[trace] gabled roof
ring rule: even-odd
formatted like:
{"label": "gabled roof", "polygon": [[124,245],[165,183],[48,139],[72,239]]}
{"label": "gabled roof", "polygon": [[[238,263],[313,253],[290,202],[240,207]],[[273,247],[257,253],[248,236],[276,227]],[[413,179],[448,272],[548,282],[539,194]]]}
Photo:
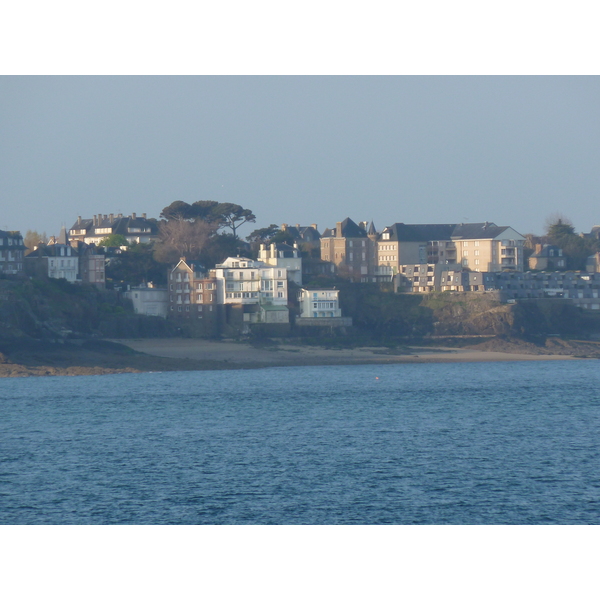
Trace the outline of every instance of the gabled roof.
{"label": "gabled roof", "polygon": [[285,225],[285,231],[290,234],[295,240],[310,241],[318,241],[321,237],[317,229],[312,226],[289,226]]}
{"label": "gabled roof", "polygon": [[545,244],[540,251],[535,253],[530,256],[530,258],[565,258],[557,251],[561,250],[558,246]]}
{"label": "gabled roof", "polygon": [[[144,217],[122,216],[112,217],[108,214],[105,218],[98,219],[94,225],[94,219],[84,219],[76,221],[70,229],[73,230],[85,230],[87,235],[95,235],[95,229],[111,229],[113,234],[131,235],[138,232],[128,232],[129,228],[135,229],[150,230],[145,232],[153,235],[158,232],[158,225],[155,220],[150,220]],[[107,236],[107,233],[97,235]]]}
{"label": "gabled roof", "polygon": [[283,258],[295,258],[298,252],[296,248],[287,244],[283,243],[275,243],[275,248],[278,258],[281,251],[283,254]]}
{"label": "gabled roof", "polygon": [[386,227],[382,233],[390,233],[390,240],[409,242],[425,242],[433,240],[450,240],[453,231],[456,225],[452,224],[425,224],[409,225],[402,223],[396,223],[390,227]]}
{"label": "gabled roof", "polygon": [[[347,218],[341,222],[341,233],[343,238],[363,238],[367,237],[367,232],[353,221],[349,218]],[[337,227],[332,229],[326,229],[321,237],[336,237]]]}
{"label": "gabled roof", "polygon": [[452,239],[494,239],[509,228],[508,226],[499,227],[492,223],[485,222],[485,223],[465,223],[457,225],[452,234]]}
{"label": "gabled roof", "polygon": [[178,261],[178,263],[170,270],[172,271],[177,270],[182,263],[187,267],[195,273],[204,273],[206,270],[202,264],[198,261],[189,261],[183,258]]}

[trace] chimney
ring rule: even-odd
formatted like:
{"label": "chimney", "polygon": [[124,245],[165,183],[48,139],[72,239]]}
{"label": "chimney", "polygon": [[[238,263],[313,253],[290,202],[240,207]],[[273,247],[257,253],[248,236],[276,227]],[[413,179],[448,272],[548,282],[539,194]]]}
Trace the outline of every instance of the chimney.
{"label": "chimney", "polygon": [[110,213],[112,214],[109,214],[109,218],[111,225],[114,221],[114,214]]}
{"label": "chimney", "polygon": [[300,224],[297,224],[294,226],[298,229],[300,229]]}
{"label": "chimney", "polygon": [[142,219],[146,220],[147,216],[146,217],[146,213],[142,213]]}
{"label": "chimney", "polygon": [[121,214],[120,212],[117,216],[119,217],[117,218],[122,218],[123,216],[122,212]]}
{"label": "chimney", "polygon": [[77,220],[78,225],[81,225],[82,219],[82,217],[80,216],[78,216],[78,222]]}
{"label": "chimney", "polygon": [[103,217],[104,220],[107,220],[108,215],[104,214]]}
{"label": "chimney", "polygon": [[540,253],[542,251],[543,247],[543,245],[541,244],[535,244],[535,253]]}
{"label": "chimney", "polygon": [[311,224],[311,227],[315,229],[315,230],[319,229],[317,227],[317,224]]}
{"label": "chimney", "polygon": [[136,213],[132,213],[131,217],[134,221],[136,218]]}
{"label": "chimney", "polygon": [[336,222],[336,237],[340,238],[343,237],[342,234],[342,222]]}
{"label": "chimney", "polygon": [[286,231],[288,226],[288,225],[284,223],[284,224],[281,225],[281,229],[282,231]]}

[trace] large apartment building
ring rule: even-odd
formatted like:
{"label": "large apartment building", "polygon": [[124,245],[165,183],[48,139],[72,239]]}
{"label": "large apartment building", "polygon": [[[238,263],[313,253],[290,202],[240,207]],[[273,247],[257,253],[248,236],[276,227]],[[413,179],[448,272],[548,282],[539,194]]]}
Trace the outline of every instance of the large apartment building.
{"label": "large apartment building", "polygon": [[525,238],[509,226],[498,227],[493,223],[480,223],[427,225],[409,225],[398,223],[384,229],[378,237],[377,246],[377,274],[392,276],[402,272],[403,267],[428,264],[459,265],[463,269],[483,272],[524,271],[523,251]]}

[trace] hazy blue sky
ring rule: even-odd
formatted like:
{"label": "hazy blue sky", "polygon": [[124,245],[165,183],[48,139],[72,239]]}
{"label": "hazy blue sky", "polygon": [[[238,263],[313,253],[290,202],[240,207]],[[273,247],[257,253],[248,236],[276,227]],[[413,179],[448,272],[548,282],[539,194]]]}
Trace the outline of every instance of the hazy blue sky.
{"label": "hazy blue sky", "polygon": [[201,76],[179,77],[24,77],[0,76],[0,229],[34,229],[57,235],[62,224],[72,225],[78,215],[143,212],[154,218],[172,201],[213,200],[238,203],[254,211],[258,222],[241,228],[240,236],[269,223],[317,223],[321,231],[342,219],[373,220],[379,229],[394,222],[429,223],[492,221],[524,233],[542,233],[547,215],[560,212],[571,218],[578,232],[600,223],[600,77],[471,77],[431,76],[269,77]]}

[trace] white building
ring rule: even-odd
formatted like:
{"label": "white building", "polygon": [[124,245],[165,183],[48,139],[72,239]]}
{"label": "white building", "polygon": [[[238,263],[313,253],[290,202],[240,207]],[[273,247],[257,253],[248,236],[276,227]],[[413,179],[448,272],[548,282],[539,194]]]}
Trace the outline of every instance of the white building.
{"label": "white building", "polygon": [[339,290],[333,289],[312,289],[304,288],[299,291],[300,318],[326,318],[341,317],[342,313],[339,304]]}
{"label": "white building", "polygon": [[69,245],[59,244],[55,244],[47,247],[47,251],[50,255],[44,257],[48,264],[47,274],[51,278],[63,278],[74,284],[78,280],[79,270],[79,257],[77,251]]}
{"label": "white building", "polygon": [[344,327],[352,325],[352,317],[343,317],[341,309],[339,305],[339,290],[335,289],[315,288],[302,288],[298,294],[298,299],[300,307],[300,316],[296,318],[295,322],[297,326],[309,326]]}
{"label": "white building", "polygon": [[260,261],[272,266],[287,268],[287,276],[289,280],[300,286],[302,285],[302,259],[299,253],[296,242],[293,246],[281,243],[277,244],[274,243],[267,245],[261,243],[258,257]]}
{"label": "white building", "polygon": [[240,257],[229,257],[222,264],[217,264],[213,271],[217,282],[217,304],[268,304],[286,306],[288,301],[287,280],[287,268],[268,265],[263,262]]}
{"label": "white building", "polygon": [[144,315],[153,316],[167,317],[169,309],[169,291],[165,288],[154,288],[151,283],[146,287],[135,287],[124,293],[124,296],[131,299],[135,313]]}

